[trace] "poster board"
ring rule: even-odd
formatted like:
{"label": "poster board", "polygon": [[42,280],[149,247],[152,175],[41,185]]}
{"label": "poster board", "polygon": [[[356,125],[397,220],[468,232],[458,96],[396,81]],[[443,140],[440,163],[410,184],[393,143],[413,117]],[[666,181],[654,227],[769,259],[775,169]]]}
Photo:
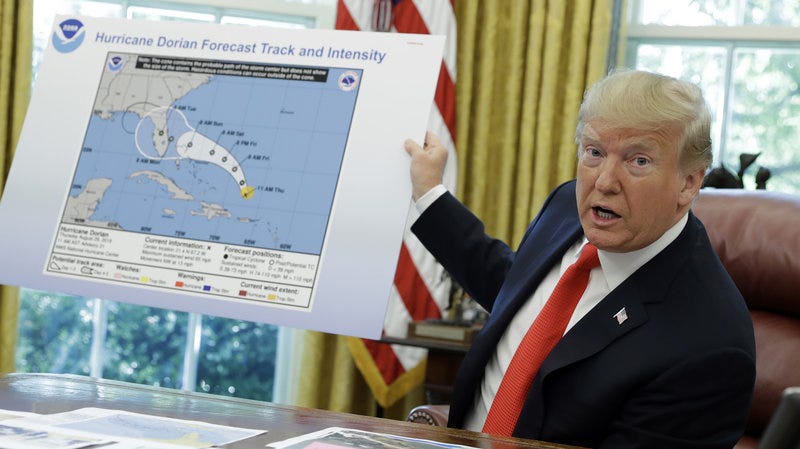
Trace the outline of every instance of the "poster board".
{"label": "poster board", "polygon": [[81,17],[58,17],[42,63],[0,207],[0,283],[368,338],[380,337],[410,200],[409,159],[402,147],[405,138],[423,139],[445,42],[442,36],[321,30],[290,30],[228,25],[138,21]]}

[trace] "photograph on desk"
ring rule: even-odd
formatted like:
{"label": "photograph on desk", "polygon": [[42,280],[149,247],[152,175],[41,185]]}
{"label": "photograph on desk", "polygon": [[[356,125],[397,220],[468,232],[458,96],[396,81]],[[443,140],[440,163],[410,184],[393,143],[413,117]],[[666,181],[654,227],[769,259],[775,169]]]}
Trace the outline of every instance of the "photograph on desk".
{"label": "photograph on desk", "polygon": [[[69,449],[85,447],[102,443],[110,443],[104,449],[176,449],[216,447],[245,439],[266,432],[265,430],[250,429],[217,425],[198,421],[182,420],[118,410],[95,408],[84,408],[68,412],[43,415],[29,414],[23,418],[3,420],[0,424],[0,449],[35,449],[39,448],[56,449]],[[12,429],[22,429],[14,435]],[[10,433],[4,432],[7,427]]]}
{"label": "photograph on desk", "polygon": [[76,449],[105,444],[110,441],[101,437],[61,432],[49,430],[36,429],[6,425],[0,424],[0,447],[4,449]]}
{"label": "photograph on desk", "polygon": [[468,446],[444,443],[430,440],[420,439],[388,434],[371,432],[354,429],[337,427],[331,427],[322,430],[282,441],[269,444],[268,447],[276,449],[435,449],[446,448],[450,449],[469,448]]}
{"label": "photograph on desk", "polygon": [[13,411],[9,410],[0,409],[0,422],[7,420],[27,417],[32,416],[37,416],[36,414],[28,412]]}

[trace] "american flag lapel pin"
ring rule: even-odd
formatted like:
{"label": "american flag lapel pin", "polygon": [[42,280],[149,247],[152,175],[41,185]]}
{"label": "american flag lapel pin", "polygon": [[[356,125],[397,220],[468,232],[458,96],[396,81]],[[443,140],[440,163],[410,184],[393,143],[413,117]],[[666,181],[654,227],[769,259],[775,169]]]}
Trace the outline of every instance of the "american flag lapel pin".
{"label": "american flag lapel pin", "polygon": [[617,321],[619,325],[623,324],[628,318],[627,313],[625,307],[621,309],[615,314],[613,316]]}

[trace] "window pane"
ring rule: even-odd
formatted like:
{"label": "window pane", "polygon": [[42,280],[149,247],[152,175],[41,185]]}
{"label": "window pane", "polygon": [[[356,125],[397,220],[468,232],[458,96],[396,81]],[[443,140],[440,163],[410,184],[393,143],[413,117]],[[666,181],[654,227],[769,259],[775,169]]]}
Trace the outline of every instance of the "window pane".
{"label": "window pane", "polygon": [[86,375],[90,374],[89,357],[91,348],[93,300],[80,297],[20,288],[20,299],[18,343],[15,356],[17,370],[21,372],[42,372]]}
{"label": "window pane", "polygon": [[142,19],[156,21],[175,21],[198,22],[215,22],[215,17],[213,14],[167,9],[132,6],[127,9],[127,17],[131,19]]}
{"label": "window pane", "polygon": [[676,26],[726,26],[749,25],[795,26],[800,26],[800,7],[796,0],[674,0],[667,1],[661,0],[638,0],[638,8],[639,17],[634,17],[632,22],[646,24]]}
{"label": "window pane", "polygon": [[50,18],[46,20],[45,29],[49,29],[52,18],[56,15],[81,15],[97,17],[121,17],[123,9],[121,5],[112,3],[84,0],[35,0],[34,15],[37,26],[39,25],[39,18]]}
{"label": "window pane", "polygon": [[734,9],[730,0],[639,0],[640,17],[637,23],[678,26],[709,26],[732,25],[736,24],[736,18]]}
{"label": "window pane", "polygon": [[796,27],[800,26],[800,4],[795,0],[748,0],[743,10],[743,25],[760,25],[789,26]]}
{"label": "window pane", "polygon": [[225,24],[240,24],[254,26],[262,26],[295,29],[313,28],[313,20],[307,21],[312,23],[296,23],[294,22],[303,18],[286,16],[286,21],[277,20],[257,19],[247,17],[235,16],[226,16],[228,15],[222,17],[220,23]]}
{"label": "window pane", "polygon": [[215,394],[267,401],[271,401],[275,368],[277,337],[277,326],[210,316],[204,316],[202,342],[198,365],[196,390]]}
{"label": "window pane", "polygon": [[103,374],[105,378],[179,389],[187,333],[188,313],[108,301],[108,320]]}
{"label": "window pane", "polygon": [[645,70],[657,72],[692,82],[700,86],[712,115],[712,136],[713,148],[716,160],[719,155],[722,119],[724,118],[726,49],[722,47],[709,46],[642,44],[636,47],[636,61],[635,68]]}
{"label": "window pane", "polygon": [[754,188],[757,166],[767,167],[773,174],[767,184],[767,189],[787,192],[800,193],[800,156],[796,144],[800,139],[800,49],[739,49],[734,54],[734,84],[731,94],[731,113],[724,159],[726,167],[734,171],[740,169],[738,157],[739,153],[761,153],[755,164],[744,175],[745,187]]}

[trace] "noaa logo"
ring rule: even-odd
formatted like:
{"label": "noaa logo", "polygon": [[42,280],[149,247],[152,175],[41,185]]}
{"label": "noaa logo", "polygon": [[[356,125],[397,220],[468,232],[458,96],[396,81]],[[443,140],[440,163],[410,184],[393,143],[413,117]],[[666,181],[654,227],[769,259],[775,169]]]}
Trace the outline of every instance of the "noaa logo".
{"label": "noaa logo", "polygon": [[353,71],[346,71],[340,75],[338,80],[338,84],[341,90],[346,91],[351,91],[357,87],[358,83],[358,74]]}
{"label": "noaa logo", "polygon": [[107,66],[110,71],[114,72],[119,70],[123,67],[124,63],[123,57],[119,56],[112,56],[109,60]]}
{"label": "noaa logo", "polygon": [[52,43],[55,49],[62,53],[68,53],[73,51],[79,47],[83,41],[85,36],[85,29],[83,23],[76,19],[67,19],[59,24],[52,36]]}

